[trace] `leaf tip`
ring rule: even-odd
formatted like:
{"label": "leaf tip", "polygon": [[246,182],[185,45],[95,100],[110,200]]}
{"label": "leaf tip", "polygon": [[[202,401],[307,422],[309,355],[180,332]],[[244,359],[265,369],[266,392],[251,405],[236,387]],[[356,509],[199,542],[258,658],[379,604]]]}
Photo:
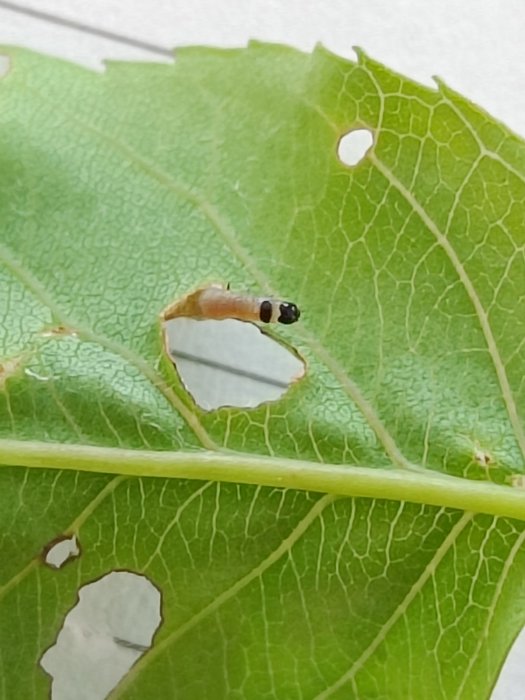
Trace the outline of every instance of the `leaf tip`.
{"label": "leaf tip", "polygon": [[365,63],[368,57],[366,53],[362,47],[353,44],[352,49],[356,55],[357,59],[359,65]]}
{"label": "leaf tip", "polygon": [[447,87],[444,81],[441,77],[437,75],[432,75],[432,79],[436,85],[438,91],[441,91]]}

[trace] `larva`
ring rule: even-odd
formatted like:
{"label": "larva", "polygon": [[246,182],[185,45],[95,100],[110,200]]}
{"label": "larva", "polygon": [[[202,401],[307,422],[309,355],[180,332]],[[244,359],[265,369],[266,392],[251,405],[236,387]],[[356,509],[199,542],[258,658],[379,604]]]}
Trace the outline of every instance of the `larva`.
{"label": "larva", "polygon": [[163,313],[163,320],[167,321],[177,317],[191,317],[197,319],[211,319],[215,320],[232,319],[254,322],[292,324],[300,318],[300,310],[294,302],[237,294],[219,285],[213,285],[198,290],[167,307]]}

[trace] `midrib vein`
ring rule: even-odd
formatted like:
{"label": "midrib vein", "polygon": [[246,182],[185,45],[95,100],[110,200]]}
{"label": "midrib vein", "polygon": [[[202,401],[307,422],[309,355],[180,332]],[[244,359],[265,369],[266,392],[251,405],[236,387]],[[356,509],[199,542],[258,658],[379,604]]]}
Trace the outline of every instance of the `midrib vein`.
{"label": "midrib vein", "polygon": [[493,363],[500,386],[510,422],[524,458],[525,458],[525,431],[518,414],[516,405],[500,353],[485,310],[473,284],[451,243],[438,227],[414,196],[392,172],[372,151],[368,157],[377,169],[385,178],[401,195],[419,217],[444,251],[450,261],[464,288],[473,306],[486,342],[488,351]]}
{"label": "midrib vein", "polygon": [[273,458],[235,451],[157,451],[0,439],[0,467],[16,464],[23,467],[61,469],[120,475],[217,481],[332,494],[342,496],[398,500],[514,518],[525,521],[525,490],[481,481],[467,479],[427,470],[378,469],[369,464],[335,464],[277,457]]}

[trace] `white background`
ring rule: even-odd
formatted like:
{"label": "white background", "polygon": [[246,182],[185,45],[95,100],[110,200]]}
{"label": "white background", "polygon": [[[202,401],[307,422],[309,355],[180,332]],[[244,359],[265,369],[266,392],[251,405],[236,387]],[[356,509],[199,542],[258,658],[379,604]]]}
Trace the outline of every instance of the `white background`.
{"label": "white background", "polygon": [[[479,104],[523,136],[525,132],[523,116],[525,112],[525,4],[519,0],[354,0],[327,0],[323,2],[308,0],[290,0],[284,3],[273,0],[171,0],[25,0],[15,5],[54,15],[55,19],[40,19],[15,12],[0,0],[0,43],[23,45],[101,69],[101,60],[105,58],[137,60],[167,60],[166,51],[172,47],[191,44],[209,44],[221,46],[243,46],[249,38],[287,43],[308,51],[318,41],[341,55],[353,57],[351,46],[360,46],[374,58],[418,81],[432,86],[431,75],[439,75],[449,85]],[[492,700],[516,700],[525,698],[525,640],[514,649],[515,659],[509,658]],[[58,18],[69,19],[97,30],[121,35],[126,41],[60,26]],[[137,46],[141,41],[152,45],[149,50]]]}

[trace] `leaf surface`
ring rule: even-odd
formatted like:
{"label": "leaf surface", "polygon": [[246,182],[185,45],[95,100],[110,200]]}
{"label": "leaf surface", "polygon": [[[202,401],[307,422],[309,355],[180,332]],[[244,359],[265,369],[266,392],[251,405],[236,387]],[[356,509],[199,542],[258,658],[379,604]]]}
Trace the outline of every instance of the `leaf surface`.
{"label": "leaf surface", "polygon": [[[82,585],[118,568],[146,574],[163,594],[163,623],[153,646],[112,694],[113,698],[487,697],[509,645],[524,621],[523,590],[525,495],[503,483],[524,471],[524,248],[525,146],[521,140],[442,84],[434,91],[397,76],[361,54],[356,65],[318,49],[310,56],[281,46],[254,44],[243,50],[184,49],[173,65],[109,64],[103,75],[17,49],[7,49],[12,69],[0,82],[0,461],[0,659],[3,697],[47,697],[49,680],[37,665],[44,650],[52,644]],[[297,301],[303,311],[300,323],[275,332],[307,361],[308,374],[279,401],[251,411],[224,409],[206,414],[195,408],[163,353],[158,313],[176,298],[209,281]],[[38,554],[54,536],[77,532],[82,556],[58,572],[42,566]],[[337,158],[338,139],[354,127],[372,130],[376,143],[361,163],[350,169]]]}

